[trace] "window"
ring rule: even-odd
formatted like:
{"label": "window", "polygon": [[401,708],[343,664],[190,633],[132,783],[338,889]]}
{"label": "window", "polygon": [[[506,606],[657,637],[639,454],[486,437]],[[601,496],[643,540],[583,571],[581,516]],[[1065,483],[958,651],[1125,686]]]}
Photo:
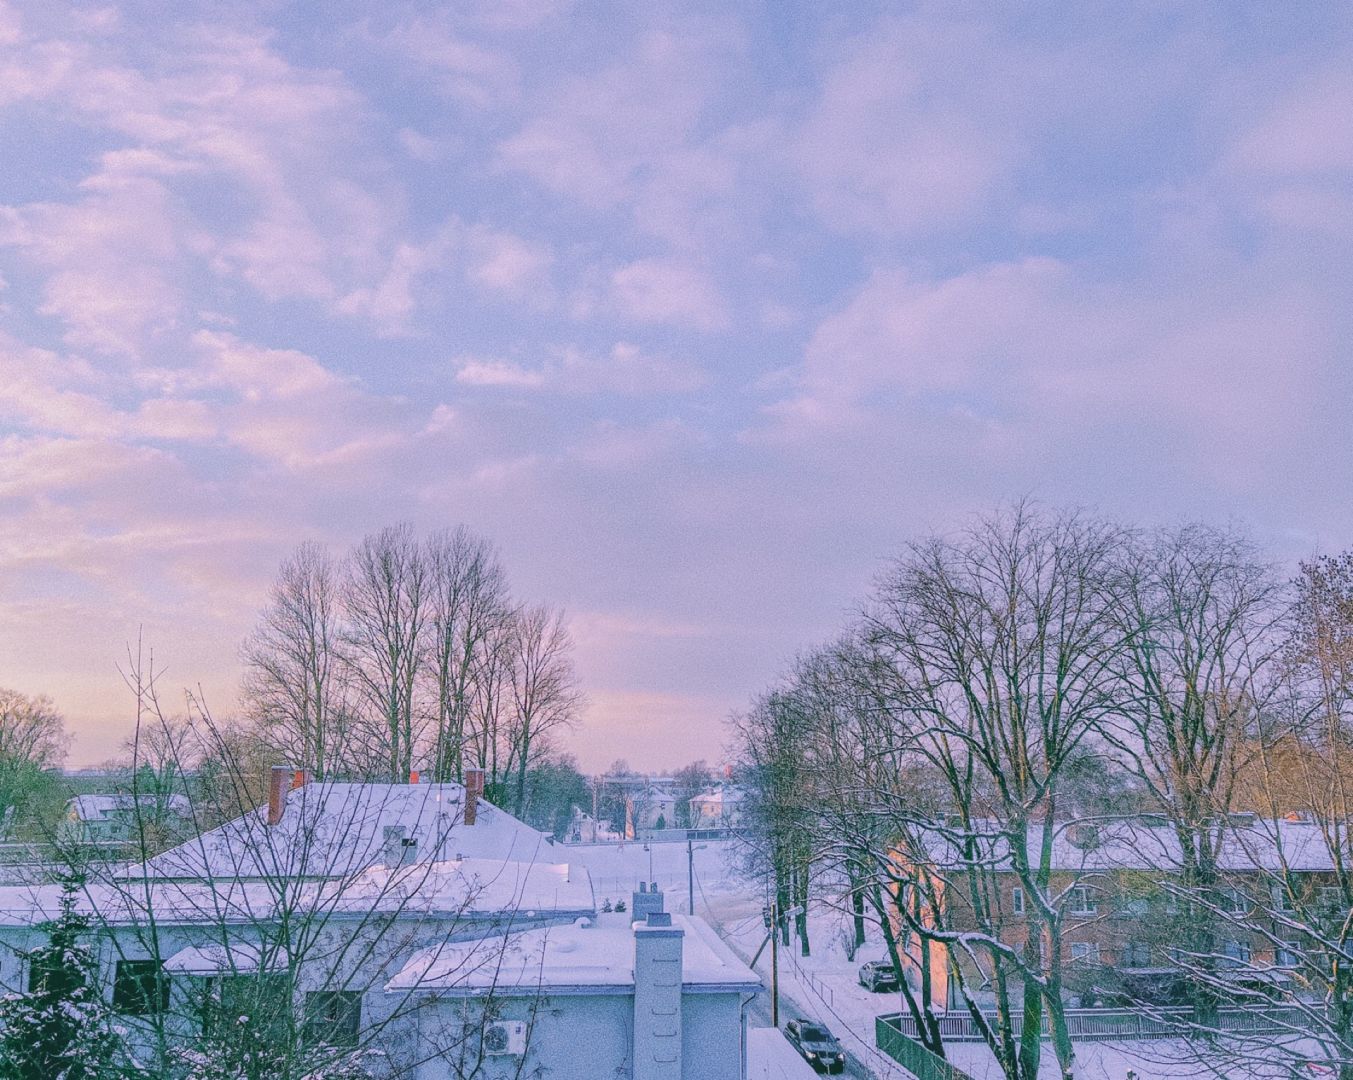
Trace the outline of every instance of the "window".
{"label": "window", "polygon": [[128,1015],[136,1016],[153,1014],[167,1010],[169,1003],[169,982],[162,972],[160,963],[155,960],[119,960],[116,965],[112,1004],[114,1009]]}
{"label": "window", "polygon": [[1280,884],[1273,886],[1271,890],[1274,909],[1281,912],[1290,912],[1294,910],[1292,898],[1285,886]]}
{"label": "window", "polygon": [[1248,897],[1240,890],[1236,888],[1228,888],[1223,891],[1221,899],[1221,905],[1224,911],[1233,914],[1245,914],[1249,909]]}
{"label": "window", "polygon": [[360,1022],[361,993],[356,991],[319,991],[306,993],[306,1040],[311,1043],[324,1043],[337,1046],[356,1046]]}
{"label": "window", "polygon": [[1343,891],[1339,886],[1321,886],[1318,890],[1318,902],[1321,908],[1328,912],[1343,912],[1346,908]]}
{"label": "window", "polygon": [[1084,915],[1094,914],[1098,912],[1097,904],[1094,894],[1088,886],[1076,886],[1071,889],[1070,894],[1071,911],[1073,914]]}
{"label": "window", "polygon": [[1145,918],[1149,913],[1149,905],[1146,897],[1134,896],[1123,900],[1120,905],[1120,910],[1123,915],[1135,918]]}
{"label": "window", "polygon": [[1025,898],[1024,891],[1021,886],[1013,886],[1011,892],[1011,909],[1014,914],[1022,916],[1025,912]]}
{"label": "window", "polygon": [[1277,967],[1292,968],[1300,966],[1301,960],[1301,949],[1300,942],[1295,940],[1288,940],[1281,943],[1276,951],[1276,963]]}
{"label": "window", "polygon": [[1223,942],[1222,949],[1223,955],[1236,965],[1249,964],[1251,960],[1251,948],[1248,941],[1236,939],[1231,939]]}
{"label": "window", "polygon": [[1096,943],[1075,942],[1071,944],[1071,957],[1073,961],[1097,965],[1100,961],[1100,946]]}
{"label": "window", "polygon": [[1151,963],[1151,947],[1147,942],[1139,941],[1130,941],[1124,945],[1120,959],[1120,966],[1127,968],[1142,968],[1149,967]]}
{"label": "window", "polygon": [[200,1001],[200,1017],[203,1034],[220,1035],[239,1028],[239,1017],[249,1016],[251,1030],[278,1039],[284,1038],[290,1011],[289,980],[286,974],[246,974],[213,977],[205,979]]}

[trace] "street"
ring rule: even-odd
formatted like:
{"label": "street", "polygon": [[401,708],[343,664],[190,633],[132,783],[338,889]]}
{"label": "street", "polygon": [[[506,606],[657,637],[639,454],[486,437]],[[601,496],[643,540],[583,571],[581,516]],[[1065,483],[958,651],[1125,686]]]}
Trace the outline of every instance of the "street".
{"label": "street", "polygon": [[[747,1006],[748,1027],[771,1027],[771,1004],[769,988],[763,988]],[[853,1056],[847,1048],[845,1075],[866,1080],[877,1080],[876,1076]],[[785,1021],[796,1014],[795,1006],[782,993],[780,1000],[780,1019],[782,1028]],[[839,1038],[841,1033],[835,1032]]]}

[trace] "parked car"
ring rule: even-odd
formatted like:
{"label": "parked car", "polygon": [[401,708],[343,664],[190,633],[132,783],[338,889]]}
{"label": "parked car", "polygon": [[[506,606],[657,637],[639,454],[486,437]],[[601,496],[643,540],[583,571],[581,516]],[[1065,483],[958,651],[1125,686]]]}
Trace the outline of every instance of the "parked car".
{"label": "parked car", "polygon": [[785,1025],[785,1035],[789,1042],[816,1072],[831,1074],[844,1073],[845,1055],[840,1044],[824,1025],[804,1019],[792,1019]]}
{"label": "parked car", "polygon": [[896,969],[890,960],[875,960],[863,964],[858,971],[858,980],[860,985],[872,992],[900,991],[900,983]]}

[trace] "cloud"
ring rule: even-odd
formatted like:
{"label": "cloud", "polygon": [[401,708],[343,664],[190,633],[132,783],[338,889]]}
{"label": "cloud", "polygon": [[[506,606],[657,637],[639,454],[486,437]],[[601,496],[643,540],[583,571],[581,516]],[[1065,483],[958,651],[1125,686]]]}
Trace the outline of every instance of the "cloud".
{"label": "cloud", "polygon": [[727,323],[725,304],[705,272],[688,265],[657,259],[645,259],[626,264],[611,275],[613,301],[625,315],[642,322],[667,323],[690,326],[705,331],[717,330]]}
{"label": "cloud", "polygon": [[510,54],[487,46],[453,30],[450,17],[443,16],[416,16],[400,23],[384,37],[384,43],[415,64],[433,78],[440,91],[449,97],[479,108],[501,104],[518,93],[519,77],[516,63]]}
{"label": "cloud", "polygon": [[535,389],[545,386],[547,378],[543,371],[532,371],[508,361],[465,358],[458,362],[456,381],[468,386],[524,389]]}
{"label": "cloud", "polygon": [[502,168],[525,175],[544,188],[593,211],[626,210],[636,229],[686,251],[727,240],[746,223],[743,208],[726,205],[736,197],[740,162],[755,159],[767,133],[729,121],[721,98],[727,74],[744,58],[744,37],[726,22],[715,19],[684,19],[678,30],[658,24],[640,27],[630,36],[617,26],[614,49],[603,69],[544,82],[526,102],[526,118],[515,132],[498,143],[497,156]]}
{"label": "cloud", "polygon": [[605,355],[597,355],[572,346],[552,349],[546,361],[534,367],[502,359],[463,357],[457,361],[456,382],[469,386],[551,391],[556,393],[581,395],[608,394],[635,397],[686,394],[700,389],[707,381],[704,374],[696,365],[647,353],[631,343],[618,342]]}
{"label": "cloud", "polygon": [[81,186],[87,195],[74,204],[42,203],[5,208],[5,224],[0,227],[0,241],[17,247],[46,272],[41,313],[59,318],[67,326],[66,341],[73,346],[133,355],[150,336],[164,333],[175,325],[183,298],[174,275],[182,254],[172,196],[160,180],[127,175],[123,161],[115,159]]}
{"label": "cloud", "polygon": [[820,94],[797,134],[791,150],[819,211],[839,226],[870,231],[935,229],[965,220],[984,206],[1028,150],[1023,133],[1038,102],[1031,101],[1018,52],[995,45],[987,26],[961,18],[885,19],[854,41],[824,74]]}

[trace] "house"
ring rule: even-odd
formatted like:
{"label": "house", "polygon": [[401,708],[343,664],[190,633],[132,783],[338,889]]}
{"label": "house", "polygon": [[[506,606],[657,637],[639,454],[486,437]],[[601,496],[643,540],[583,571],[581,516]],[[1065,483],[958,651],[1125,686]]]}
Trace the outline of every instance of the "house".
{"label": "house", "polygon": [[608,824],[599,821],[576,805],[573,810],[568,832],[569,841],[576,843],[593,843],[623,839],[622,835],[610,828]]}
{"label": "house", "polygon": [[676,800],[671,791],[664,787],[650,785],[633,796],[633,807],[632,812],[635,828],[643,830],[659,830],[675,827]]}
{"label": "house", "polygon": [[[1161,818],[1146,817],[1101,823],[1059,822],[1050,840],[1050,877],[1046,893],[1062,914],[1062,959],[1068,987],[1089,1005],[1106,996],[1168,1000],[1181,961],[1186,902],[1176,886],[1183,865],[1177,832]],[[1302,948],[1280,913],[1289,900],[1280,881],[1294,882],[1311,899],[1332,891],[1334,865],[1319,826],[1300,819],[1265,819],[1247,813],[1218,824],[1217,867],[1222,880],[1211,919],[1217,965],[1235,985],[1266,986],[1275,994],[1291,983],[1290,972],[1299,965]],[[976,928],[963,880],[967,863],[960,849],[960,835],[939,825],[916,838],[928,857],[924,865],[914,865],[899,854],[898,865],[919,884],[904,899],[921,924],[959,931]],[[1008,832],[995,822],[977,823],[972,862],[984,868],[989,917],[1001,941],[1019,947],[1028,944],[1032,901],[1011,864]],[[953,959],[945,945],[904,934],[909,976],[916,985],[919,965],[927,965],[934,999],[941,1006],[959,1006],[950,975],[952,959],[970,970],[981,951],[957,950]],[[1025,840],[1028,852],[1037,854],[1043,841],[1041,826],[1030,826]]]}
{"label": "house", "polygon": [[[543,835],[483,799],[483,772],[467,769],[466,784],[359,784],[316,782],[305,771],[280,766],[272,771],[267,804],[151,858],[99,871],[78,893],[78,910],[92,921],[103,993],[148,1053],[156,1046],[156,1029],[186,1042],[224,1031],[235,1042],[272,1038],[279,1024],[303,1024],[286,1045],[359,1052],[400,1076],[472,1055],[486,1077],[516,1054],[570,1054],[572,1044],[553,1045],[550,1024],[497,1046],[500,997],[518,1001],[522,987],[509,977],[500,995],[494,971],[509,973],[520,949],[599,917],[590,875]],[[38,976],[26,956],[44,937],[39,924],[57,913],[61,898],[58,884],[0,887],[0,992],[26,990]],[[439,1028],[440,1043],[429,1052],[427,1011],[440,1009],[440,987],[399,982],[421,956],[452,956],[457,948],[483,966],[457,999],[455,1031]],[[739,1006],[703,985],[688,1022],[706,1043],[705,1057],[740,1062],[743,1051]],[[738,986],[755,985],[755,976],[731,958],[705,928],[681,927],[695,941],[692,952],[708,970],[713,951]],[[559,1032],[584,1023],[592,1005],[556,986],[549,996]],[[718,999],[720,1023],[703,1027],[708,1002]],[[634,1076],[679,1080],[682,1072],[633,1072]],[[247,1033],[230,1027],[242,1016],[257,1028]],[[594,939],[602,950],[618,945],[613,934]]]}
{"label": "house", "polygon": [[189,799],[181,794],[116,794],[84,794],[73,797],[66,804],[62,825],[63,836],[70,841],[89,844],[115,844],[136,842],[144,830],[154,830],[158,836],[181,836],[191,829],[193,812]]}
{"label": "house", "polygon": [[716,828],[736,828],[741,825],[743,794],[741,790],[729,785],[692,797],[689,802],[691,827],[695,829]]}
{"label": "house", "polygon": [[481,1015],[486,998],[496,1002],[493,1024],[482,1033],[502,1051],[480,1067],[485,1080],[498,1080],[545,1073],[560,1080],[590,1080],[597,1077],[630,1077],[634,1080],[746,1080],[747,1005],[760,987],[760,979],[728,949],[703,919],[665,913],[660,892],[641,890],[633,895],[631,913],[581,917],[569,925],[517,931],[503,938],[453,943],[420,951],[387,985],[391,993],[413,993],[427,1002],[417,1013],[421,1045],[455,1047],[455,1052],[423,1061],[415,1074],[416,1080],[450,1080],[457,1075],[458,1056],[474,1056],[480,1044],[464,1039],[465,1018]]}

